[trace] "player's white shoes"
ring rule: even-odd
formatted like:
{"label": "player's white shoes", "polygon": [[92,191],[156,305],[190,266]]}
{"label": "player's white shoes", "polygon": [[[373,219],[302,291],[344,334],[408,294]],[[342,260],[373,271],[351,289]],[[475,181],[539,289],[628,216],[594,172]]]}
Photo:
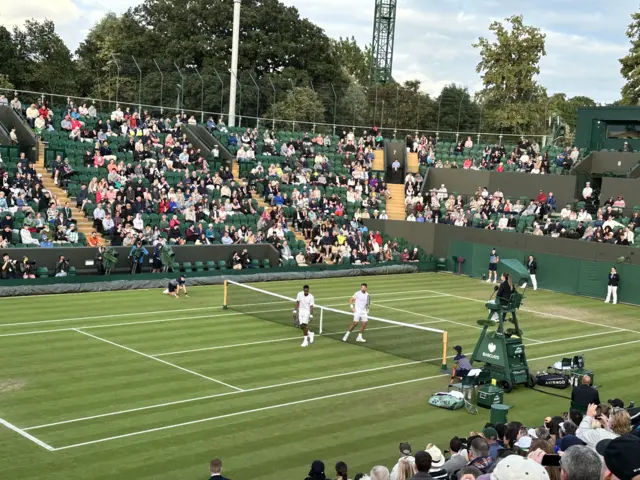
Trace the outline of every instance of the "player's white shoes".
{"label": "player's white shoes", "polygon": [[168,289],[166,289],[161,293],[166,294],[170,293],[169,292]]}
{"label": "player's white shoes", "polygon": [[342,341],[345,342],[348,340],[349,336],[349,332],[348,332],[343,336]]}
{"label": "player's white shoes", "polygon": [[309,344],[315,343],[314,342],[314,336],[315,336],[314,332],[308,332]]}
{"label": "player's white shoes", "polygon": [[358,337],[356,339],[357,342],[366,343],[366,340],[361,336],[363,335],[358,335]]}
{"label": "player's white shoes", "polygon": [[307,347],[309,344],[307,339],[305,336],[303,343],[302,342],[301,347]]}
{"label": "player's white shoes", "polygon": [[491,278],[489,278],[491,277],[487,278],[486,282],[489,283],[491,282]]}

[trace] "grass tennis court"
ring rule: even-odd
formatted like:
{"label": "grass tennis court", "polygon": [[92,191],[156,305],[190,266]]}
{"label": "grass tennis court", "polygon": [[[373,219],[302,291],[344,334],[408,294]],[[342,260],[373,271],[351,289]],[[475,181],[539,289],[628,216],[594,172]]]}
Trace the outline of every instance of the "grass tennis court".
{"label": "grass tennis court", "polygon": [[[463,410],[451,412],[428,407],[427,399],[434,391],[445,390],[448,380],[435,365],[414,362],[390,354],[321,336],[307,349],[300,348],[301,333],[290,327],[222,308],[222,286],[191,288],[189,299],[174,300],[156,290],[0,299],[0,419],[0,460],[4,479],[23,479],[38,471],[53,479],[175,479],[206,478],[209,458],[222,457],[227,477],[269,479],[304,478],[313,459],[323,459],[329,468],[339,459],[349,464],[351,476],[379,464],[394,465],[400,440],[422,449],[431,441],[446,449],[450,438],[482,427],[489,417],[485,409],[473,417]],[[628,401],[640,399],[640,382],[630,381],[629,367],[640,359],[640,317],[638,307],[605,305],[601,301],[541,291],[529,292],[519,316],[532,371],[542,370],[564,355],[584,353],[587,367],[595,370],[602,400],[616,396]],[[372,298],[371,315],[449,331],[449,346],[460,344],[470,353],[481,331],[475,321],[486,316],[483,306],[493,286],[473,279],[443,273],[309,280],[317,304],[348,311],[348,300],[365,278]],[[545,415],[566,412],[569,402],[520,387],[505,398],[514,407],[508,416],[533,426],[541,424]],[[295,298],[303,283],[299,281],[255,284],[260,288]],[[415,341],[407,330],[406,342]],[[282,314],[291,319],[290,309]]]}

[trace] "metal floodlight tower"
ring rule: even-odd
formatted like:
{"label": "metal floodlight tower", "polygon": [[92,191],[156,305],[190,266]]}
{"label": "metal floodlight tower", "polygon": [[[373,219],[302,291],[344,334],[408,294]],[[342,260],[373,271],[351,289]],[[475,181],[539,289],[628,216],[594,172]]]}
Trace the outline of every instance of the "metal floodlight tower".
{"label": "metal floodlight tower", "polygon": [[392,71],[395,29],[397,0],[376,0],[375,6],[374,23],[372,46],[372,52],[371,81],[373,84],[382,83],[387,83],[392,81]]}
{"label": "metal floodlight tower", "polygon": [[240,18],[241,0],[234,0],[233,19],[232,46],[231,71],[230,86],[230,92],[228,116],[228,124],[231,128],[235,126],[236,106],[237,73],[238,61],[239,42],[240,26]]}

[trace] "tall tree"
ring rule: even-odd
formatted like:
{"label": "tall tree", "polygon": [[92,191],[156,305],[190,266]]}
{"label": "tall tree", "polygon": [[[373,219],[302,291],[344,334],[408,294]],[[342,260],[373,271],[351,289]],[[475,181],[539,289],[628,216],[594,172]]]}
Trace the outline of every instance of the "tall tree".
{"label": "tall tree", "polygon": [[24,86],[34,91],[53,92],[65,92],[72,95],[76,90],[76,67],[69,50],[55,30],[54,22],[47,20],[40,22],[33,20],[27,20],[22,28],[15,26],[12,35],[18,59],[24,69],[23,76]]}
{"label": "tall tree", "polygon": [[628,54],[619,60],[621,64],[621,74],[626,79],[626,83],[622,88],[621,93],[622,97],[621,102],[624,105],[638,105],[640,102],[640,12],[636,12],[631,15],[632,21],[629,25],[626,31],[626,35],[629,39],[631,43]]}
{"label": "tall tree", "polygon": [[544,106],[542,100],[547,97],[544,89],[537,83],[536,78],[540,71],[539,62],[546,53],[545,46],[545,34],[538,28],[523,24],[523,17],[517,15],[505,19],[504,23],[493,21],[488,29],[494,34],[494,40],[480,37],[473,47],[479,49],[481,59],[475,70],[482,75],[483,89],[479,94],[479,98],[484,108],[484,116],[487,127],[507,133],[527,133],[539,120]]}
{"label": "tall tree", "polygon": [[278,128],[285,129],[289,128],[311,130],[313,123],[320,123],[324,122],[324,106],[318,97],[317,93],[309,87],[298,87],[286,93],[285,97],[276,103],[271,105],[268,113],[268,117],[278,120],[276,124]]}
{"label": "tall tree", "polygon": [[331,45],[338,64],[344,69],[345,73],[352,77],[361,85],[368,85],[370,81],[371,62],[372,58],[370,45],[365,46],[364,50],[358,45],[354,37],[344,39],[341,37],[337,40],[331,40]]}
{"label": "tall tree", "polygon": [[443,88],[440,95],[434,100],[438,106],[438,130],[441,132],[463,132],[468,134],[477,133],[479,130],[481,118],[481,112],[479,107],[471,96],[466,88],[453,84],[449,84]]}

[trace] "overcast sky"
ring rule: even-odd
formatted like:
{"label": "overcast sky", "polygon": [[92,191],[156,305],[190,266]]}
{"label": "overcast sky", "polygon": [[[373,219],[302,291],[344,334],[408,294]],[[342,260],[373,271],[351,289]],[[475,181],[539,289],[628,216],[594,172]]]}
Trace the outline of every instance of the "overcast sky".
{"label": "overcast sky", "polygon": [[[419,79],[428,93],[438,94],[443,85],[454,82],[476,90],[480,88],[480,79],[475,70],[479,57],[471,45],[482,35],[487,36],[489,23],[516,14],[523,14],[525,23],[540,27],[547,35],[546,43],[547,55],[542,61],[539,81],[552,93],[563,92],[570,96],[586,95],[599,102],[610,102],[618,99],[622,83],[618,59],[627,52],[629,45],[625,32],[631,13],[640,7],[638,0],[615,0],[607,2],[592,0],[398,0],[393,76],[400,81]],[[61,36],[73,51],[90,27],[108,11],[122,12],[139,0],[7,0],[0,11],[0,23],[9,26],[31,17],[54,20]],[[296,6],[302,15],[320,26],[332,37],[354,36],[362,46],[371,42],[375,0],[282,0],[285,4]]]}

